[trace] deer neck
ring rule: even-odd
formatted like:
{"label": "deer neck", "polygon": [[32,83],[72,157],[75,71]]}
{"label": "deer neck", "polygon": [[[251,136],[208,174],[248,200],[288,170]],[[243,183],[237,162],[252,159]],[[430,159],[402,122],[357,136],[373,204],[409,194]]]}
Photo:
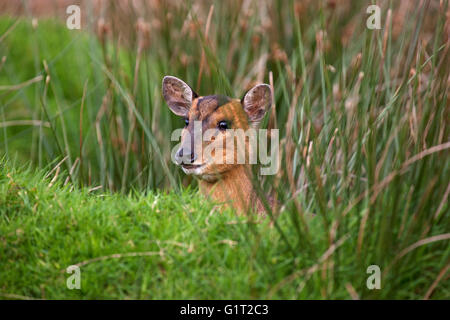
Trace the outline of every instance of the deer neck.
{"label": "deer neck", "polygon": [[261,205],[260,201],[257,196],[252,184],[252,174],[249,165],[236,165],[236,167],[224,173],[215,181],[209,181],[201,179],[199,182],[200,192],[218,202],[224,203],[242,213],[250,209],[255,208],[259,209]]}

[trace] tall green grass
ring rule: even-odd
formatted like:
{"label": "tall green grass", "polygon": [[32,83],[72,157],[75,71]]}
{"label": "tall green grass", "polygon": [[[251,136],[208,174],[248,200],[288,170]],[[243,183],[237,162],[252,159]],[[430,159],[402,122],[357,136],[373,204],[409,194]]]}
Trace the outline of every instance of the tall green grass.
{"label": "tall green grass", "polygon": [[[30,19],[22,19],[16,24],[13,18],[0,19],[0,56],[7,56],[0,70],[0,148],[8,158],[50,169],[63,159],[60,179],[76,187],[100,187],[105,192],[145,191],[165,189],[179,191],[192,181],[170,162],[170,132],[183,124],[167,108],[161,96],[161,79],[166,73],[182,78],[201,95],[220,93],[239,97],[256,82],[272,82],[274,90],[273,110],[263,123],[264,127],[280,129],[281,165],[277,175],[260,177],[261,190],[275,193],[282,206],[272,215],[281,243],[279,249],[288,268],[279,290],[308,281],[310,290],[318,289],[322,298],[344,297],[335,293],[343,288],[364,298],[422,298],[432,291],[435,297],[448,298],[448,290],[443,283],[449,262],[449,161],[448,94],[449,64],[448,23],[444,22],[449,1],[413,1],[408,4],[382,2],[382,30],[366,29],[366,4],[362,1],[333,4],[325,1],[304,3],[291,1],[243,2],[156,3],[142,11],[110,5],[104,13],[104,21],[90,17],[81,31],[70,31],[57,21],[42,21],[34,28]],[[383,273],[383,290],[369,291],[363,281],[366,268],[373,263],[379,265]],[[319,227],[313,227],[307,218],[312,212]],[[40,75],[43,79],[30,85],[23,82]],[[297,298],[302,296],[290,291],[280,297]],[[264,235],[256,232],[251,235],[264,240]],[[17,125],[20,119],[32,125]]]}

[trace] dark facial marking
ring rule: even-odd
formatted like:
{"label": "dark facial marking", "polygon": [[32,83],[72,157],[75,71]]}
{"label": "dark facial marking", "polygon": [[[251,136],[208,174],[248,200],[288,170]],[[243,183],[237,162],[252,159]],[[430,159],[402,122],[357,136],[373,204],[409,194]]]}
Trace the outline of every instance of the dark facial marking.
{"label": "dark facial marking", "polygon": [[199,98],[197,102],[197,109],[199,110],[201,119],[204,119],[210,114],[216,110],[221,106],[226,104],[231,100],[227,97],[222,95],[210,95],[212,96],[207,96]]}

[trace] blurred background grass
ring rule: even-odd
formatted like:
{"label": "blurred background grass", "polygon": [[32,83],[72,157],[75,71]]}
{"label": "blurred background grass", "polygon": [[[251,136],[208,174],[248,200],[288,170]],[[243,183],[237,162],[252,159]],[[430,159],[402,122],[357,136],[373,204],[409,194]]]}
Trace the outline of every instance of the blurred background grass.
{"label": "blurred background grass", "polygon": [[[423,297],[435,280],[436,297],[448,297],[448,288],[440,281],[447,278],[449,250],[449,157],[449,27],[448,1],[350,1],[340,0],[306,1],[81,1],[82,30],[68,30],[65,25],[67,1],[0,1],[0,152],[18,165],[31,162],[33,166],[49,170],[63,159],[60,179],[75,186],[98,187],[105,192],[177,190],[196,181],[185,176],[170,161],[170,133],[183,122],[169,112],[161,96],[161,80],[166,73],[182,78],[201,95],[219,93],[238,98],[256,82],[272,83],[274,90],[274,104],[262,127],[281,129],[281,163],[278,175],[261,177],[261,189],[274,193],[283,205],[273,214],[287,216],[291,222],[278,230],[285,240],[286,250],[295,257],[296,252],[303,252],[312,262],[319,258],[313,239],[330,248],[347,235],[353,257],[336,254],[321,261],[321,278],[330,285],[321,287],[321,297],[331,297],[341,268],[364,270],[372,262],[383,267],[395,262],[386,274],[389,290],[373,292],[357,287],[363,297]],[[373,3],[381,7],[381,30],[366,29],[367,6]],[[438,235],[445,238],[402,256],[402,252],[417,242]],[[323,225],[323,232],[313,233],[304,217],[312,212]]]}

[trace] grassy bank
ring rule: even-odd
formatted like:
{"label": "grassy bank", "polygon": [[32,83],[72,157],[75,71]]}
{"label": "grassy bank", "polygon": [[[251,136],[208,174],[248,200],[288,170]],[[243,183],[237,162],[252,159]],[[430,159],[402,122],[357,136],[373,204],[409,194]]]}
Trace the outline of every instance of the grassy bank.
{"label": "grassy bank", "polygon": [[[320,291],[312,292],[308,289],[296,294],[297,281],[272,291],[292,271],[294,266],[307,266],[307,261],[291,255],[277,232],[264,221],[259,223],[250,222],[244,217],[236,217],[232,212],[218,213],[212,204],[204,201],[198,194],[188,190],[180,194],[134,194],[127,195],[91,193],[87,189],[77,190],[62,186],[62,181],[51,182],[51,177],[45,180],[43,171],[37,173],[23,169],[17,170],[2,165],[0,176],[0,232],[1,236],[0,257],[0,294],[4,299],[16,295],[34,298],[148,298],[152,299],[187,298],[239,298],[296,297],[320,297]],[[81,265],[81,290],[69,290],[66,286],[66,279],[70,276],[64,272],[67,267],[76,264]],[[339,295],[344,298],[346,294],[341,287]]]}
{"label": "grassy bank", "polygon": [[[290,226],[290,218],[286,213],[277,220],[284,231],[284,240],[267,219],[238,217],[231,211],[218,213],[215,207],[190,189],[180,193],[133,193],[126,195],[106,193],[63,186],[63,179],[54,178],[55,172],[46,178],[43,171],[35,172],[26,168],[16,169],[2,162],[0,173],[0,293],[1,298],[80,299],[128,298],[137,299],[253,299],[278,298],[291,299],[352,298],[353,291],[362,298],[423,298],[428,292],[437,275],[438,268],[448,262],[450,251],[443,240],[408,249],[399,261],[384,265],[380,290],[368,290],[366,286],[367,275],[363,256],[355,251],[359,226],[354,218],[347,231],[333,247],[329,247],[327,239],[319,236],[311,238],[310,246],[292,252],[287,244],[297,242],[297,234]],[[80,265],[81,277],[81,290],[70,290],[65,286],[69,275],[65,271],[69,265]],[[311,234],[321,235],[325,231],[319,217],[307,219]],[[430,292],[433,298],[445,298],[449,296],[448,288],[442,281]],[[324,277],[324,271],[331,267],[335,270],[333,278]],[[435,233],[444,231],[444,227],[434,229]],[[364,250],[375,250],[375,245]]]}

